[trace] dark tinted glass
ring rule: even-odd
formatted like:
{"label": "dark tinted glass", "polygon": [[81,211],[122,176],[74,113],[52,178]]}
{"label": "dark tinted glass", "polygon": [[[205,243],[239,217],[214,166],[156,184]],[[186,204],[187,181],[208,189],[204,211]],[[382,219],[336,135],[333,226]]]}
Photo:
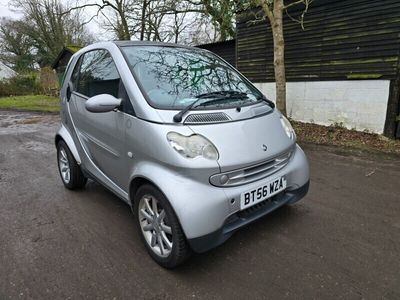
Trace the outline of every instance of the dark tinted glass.
{"label": "dark tinted glass", "polygon": [[260,92],[250,84],[233,68],[213,54],[207,51],[196,49],[173,47],[151,46],[129,46],[122,49],[125,54],[128,62],[150,104],[158,108],[173,109],[181,109],[196,100],[196,96],[203,94],[216,92],[227,91],[244,93],[248,96],[243,98],[240,103],[235,97],[221,101],[215,102],[214,106],[230,106],[234,105],[239,106],[258,102],[261,96]]}
{"label": "dark tinted glass", "polygon": [[80,64],[82,59],[82,55],[78,60],[75,66],[71,76],[71,80],[73,87],[74,90],[76,90],[76,88],[78,77],[79,72],[80,68]]}
{"label": "dark tinted glass", "polygon": [[116,67],[110,54],[105,50],[94,50],[84,54],[83,60],[81,65],[79,77],[79,82],[77,88],[78,92],[89,97],[101,94],[110,94],[118,98],[118,91],[120,82],[120,78]]}

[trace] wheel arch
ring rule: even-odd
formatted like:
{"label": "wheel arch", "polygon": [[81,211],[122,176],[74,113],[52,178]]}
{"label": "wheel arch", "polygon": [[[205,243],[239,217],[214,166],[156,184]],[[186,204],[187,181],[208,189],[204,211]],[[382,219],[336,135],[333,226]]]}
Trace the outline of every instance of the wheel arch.
{"label": "wheel arch", "polygon": [[177,218],[177,220],[179,224],[182,229],[185,239],[187,239],[187,237],[184,229],[182,226],[181,221],[173,205],[170,200],[161,188],[151,180],[148,178],[144,176],[140,175],[138,175],[131,180],[129,187],[129,197],[132,213],[135,214],[135,203],[134,198],[136,193],[140,187],[147,184],[153,186],[160,191],[161,194],[163,194],[166,200],[175,214]]}
{"label": "wheel arch", "polygon": [[[134,196],[135,188],[139,187],[141,183],[144,183],[143,179],[158,188],[166,198],[173,209],[178,218],[184,233],[187,238],[195,238],[216,230],[221,227],[223,220],[219,216],[225,216],[229,211],[229,206],[225,192],[221,189],[193,179],[187,176],[183,176],[182,173],[168,166],[163,165],[158,162],[146,161],[143,160],[138,162],[132,167],[131,174],[127,188],[130,201]],[[204,223],[204,215],[209,215],[210,220]],[[190,202],[187,195],[191,196]],[[133,200],[131,206],[135,205]]]}
{"label": "wheel arch", "polygon": [[55,146],[57,147],[58,144],[60,140],[63,140],[67,145],[79,166],[81,164],[81,160],[80,156],[76,147],[73,139],[69,131],[62,125],[58,131],[55,136]]}
{"label": "wheel arch", "polygon": [[134,198],[138,189],[142,186],[146,184],[152,185],[162,192],[163,193],[161,189],[152,181],[148,178],[144,176],[137,176],[133,178],[132,179],[129,185],[129,199],[131,203],[132,208],[133,210],[134,204]]}

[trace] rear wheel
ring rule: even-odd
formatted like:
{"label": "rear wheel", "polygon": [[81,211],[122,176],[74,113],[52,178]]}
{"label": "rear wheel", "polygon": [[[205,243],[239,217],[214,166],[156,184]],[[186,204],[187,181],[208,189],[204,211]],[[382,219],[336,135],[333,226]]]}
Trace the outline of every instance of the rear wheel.
{"label": "rear wheel", "polygon": [[157,263],[166,268],[173,268],[184,262],[190,253],[190,249],[188,245],[184,234],[177,218],[173,210],[165,196],[158,189],[151,185],[146,184],[139,188],[134,199],[135,207],[135,217],[141,236],[150,255]]}
{"label": "rear wheel", "polygon": [[68,147],[65,142],[61,140],[57,145],[57,153],[58,167],[61,179],[65,187],[72,190],[84,187],[87,181],[87,179],[83,174],[80,168]]}

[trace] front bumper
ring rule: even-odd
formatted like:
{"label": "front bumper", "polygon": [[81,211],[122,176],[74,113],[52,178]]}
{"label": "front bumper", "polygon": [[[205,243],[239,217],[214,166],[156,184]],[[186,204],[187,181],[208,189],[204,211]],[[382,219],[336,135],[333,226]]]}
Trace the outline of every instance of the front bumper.
{"label": "front bumper", "polygon": [[222,227],[215,231],[206,235],[196,238],[188,239],[188,242],[194,252],[201,253],[207,251],[223,243],[237,230],[257,220],[278,208],[286,204],[292,204],[302,199],[307,193],[309,189],[309,181],[304,185],[296,190],[284,191],[276,195],[271,198],[257,204],[242,211],[240,211],[230,216],[226,221]]}
{"label": "front bumper", "polygon": [[158,163],[143,162],[136,165],[135,171],[137,175],[151,180],[164,194],[169,201],[177,216],[187,239],[194,240],[200,237],[206,236],[219,230],[227,223],[231,216],[240,212],[240,195],[244,192],[258,188],[264,183],[275,178],[284,176],[287,181],[287,186],[286,193],[291,193],[303,186],[309,181],[309,169],[307,159],[304,153],[300,147],[297,145],[295,150],[286,166],[267,178],[244,185],[228,187],[217,187],[212,185],[208,182],[182,170],[173,170],[168,166],[164,166]]}

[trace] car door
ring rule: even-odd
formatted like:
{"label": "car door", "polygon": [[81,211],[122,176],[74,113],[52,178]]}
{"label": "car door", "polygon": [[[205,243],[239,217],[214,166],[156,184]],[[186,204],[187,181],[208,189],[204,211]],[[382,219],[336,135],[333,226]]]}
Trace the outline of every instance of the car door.
{"label": "car door", "polygon": [[111,55],[107,50],[100,49],[90,51],[84,54],[78,62],[71,79],[72,89],[72,93],[70,101],[70,109],[74,124],[79,140],[89,159],[97,168],[101,172],[116,185],[126,191],[127,166],[124,162],[125,144],[125,132],[124,128],[125,114],[122,109],[115,109],[114,111],[101,113],[95,113],[87,111],[85,107],[85,102],[91,97],[101,94],[109,94],[122,99],[122,107],[126,101],[128,101],[125,90],[116,66]]}

